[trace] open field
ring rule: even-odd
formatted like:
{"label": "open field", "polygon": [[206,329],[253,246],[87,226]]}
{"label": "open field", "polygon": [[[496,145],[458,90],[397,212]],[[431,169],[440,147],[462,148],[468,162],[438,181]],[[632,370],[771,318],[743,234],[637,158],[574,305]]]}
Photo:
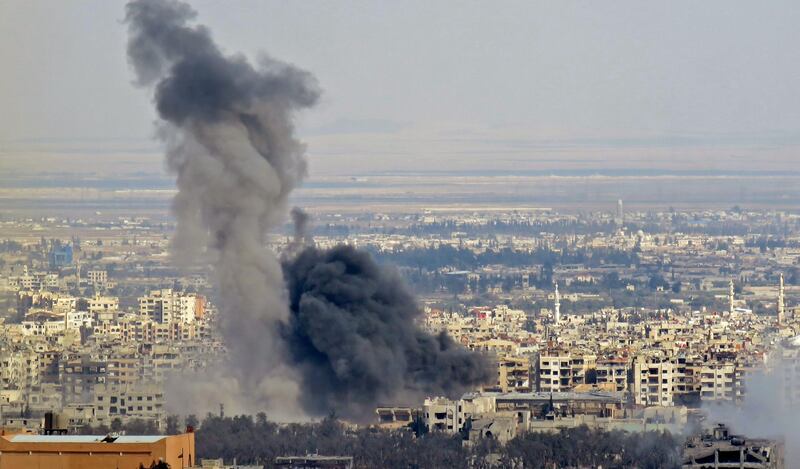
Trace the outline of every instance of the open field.
{"label": "open field", "polygon": [[[507,208],[528,209],[554,208],[567,211],[596,210],[613,210],[618,199],[622,199],[628,209],[709,208],[728,208],[737,205],[753,208],[800,209],[800,175],[717,176],[695,175],[618,176],[610,175],[577,176],[543,175],[432,175],[383,175],[354,178],[336,177],[310,180],[294,194],[292,203],[319,212],[358,211],[368,207],[373,211],[467,210],[471,207],[482,210]],[[156,179],[149,188],[146,181],[117,179],[118,188],[74,177],[61,187],[57,184],[40,184],[34,180],[16,180],[12,187],[0,186],[0,213],[76,216],[98,212],[112,212],[130,215],[167,213],[174,190],[166,187],[165,180]]]}

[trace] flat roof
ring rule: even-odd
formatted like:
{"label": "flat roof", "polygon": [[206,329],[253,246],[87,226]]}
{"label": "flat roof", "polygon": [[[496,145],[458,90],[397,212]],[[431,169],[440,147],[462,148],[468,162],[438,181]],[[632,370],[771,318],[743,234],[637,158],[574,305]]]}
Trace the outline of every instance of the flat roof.
{"label": "flat roof", "polygon": [[548,400],[552,397],[553,401],[573,400],[612,401],[625,401],[624,393],[607,391],[593,391],[584,393],[576,392],[510,392],[506,393],[498,392],[482,392],[478,393],[472,392],[464,394],[461,398],[466,400],[484,396],[493,397],[498,401],[515,400]]}
{"label": "flat roof", "polygon": [[[6,437],[9,441],[16,443],[103,443],[103,439],[108,435],[41,435],[19,434]],[[155,443],[167,437],[163,435],[120,435],[111,443]]]}

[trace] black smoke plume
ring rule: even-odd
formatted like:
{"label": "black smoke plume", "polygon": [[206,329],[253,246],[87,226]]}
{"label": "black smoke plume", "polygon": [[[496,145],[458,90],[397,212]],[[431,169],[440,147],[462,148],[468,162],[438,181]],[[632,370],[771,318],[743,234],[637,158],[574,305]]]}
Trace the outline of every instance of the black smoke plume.
{"label": "black smoke plume", "polygon": [[478,384],[484,384],[492,380],[494,371],[482,355],[467,351],[444,334],[434,336],[418,329],[413,321],[421,312],[413,297],[395,271],[380,267],[367,253],[342,245],[326,250],[308,247],[291,261],[283,263],[289,293],[291,321],[284,335],[289,344],[291,358],[302,373],[302,388],[306,390],[301,397],[304,407],[317,414],[333,409],[349,418],[367,415],[379,404],[395,404],[406,399],[406,405],[425,395],[456,395]]}

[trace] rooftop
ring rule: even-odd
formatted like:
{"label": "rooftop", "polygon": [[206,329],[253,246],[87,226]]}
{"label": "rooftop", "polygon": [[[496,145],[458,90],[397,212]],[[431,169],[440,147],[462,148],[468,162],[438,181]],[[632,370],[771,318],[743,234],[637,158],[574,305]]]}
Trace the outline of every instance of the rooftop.
{"label": "rooftop", "polygon": [[[103,442],[109,435],[41,435],[19,434],[6,437],[9,441],[16,443],[98,443]],[[144,443],[153,443],[164,439],[165,435],[121,435],[112,441],[105,441],[116,444],[121,443],[121,444]]]}
{"label": "rooftop", "polygon": [[505,393],[501,392],[492,392],[470,393],[465,394],[461,399],[471,399],[483,396],[493,397],[497,400],[548,400],[552,398],[555,401],[570,400],[595,400],[599,401],[616,400],[624,400],[624,392],[605,392],[595,391],[586,393],[574,392],[509,392]]}

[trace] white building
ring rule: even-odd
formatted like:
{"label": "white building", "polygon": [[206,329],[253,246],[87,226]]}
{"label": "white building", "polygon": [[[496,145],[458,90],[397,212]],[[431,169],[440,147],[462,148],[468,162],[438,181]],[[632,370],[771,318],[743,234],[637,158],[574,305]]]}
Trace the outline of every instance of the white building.
{"label": "white building", "polygon": [[178,323],[192,323],[203,315],[204,302],[203,297],[192,293],[186,293],[174,292],[172,289],[152,290],[148,296],[139,298],[140,314],[142,317],[146,317],[155,322],[163,324]]}
{"label": "white building", "polygon": [[665,358],[653,356],[649,357],[639,356],[634,361],[633,392],[635,402],[640,405],[651,406],[675,406],[675,395],[690,391],[686,382],[686,361],[683,357]]}
{"label": "white building", "polygon": [[733,364],[707,364],[700,367],[700,396],[703,401],[733,401],[736,397],[736,366]]}

